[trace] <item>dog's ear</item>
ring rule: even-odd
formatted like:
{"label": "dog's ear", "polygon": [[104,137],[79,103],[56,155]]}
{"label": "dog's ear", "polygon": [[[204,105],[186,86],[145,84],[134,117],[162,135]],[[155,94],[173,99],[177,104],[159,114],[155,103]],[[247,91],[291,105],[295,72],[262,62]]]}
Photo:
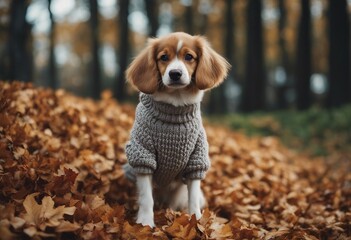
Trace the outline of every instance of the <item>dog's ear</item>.
{"label": "dog's ear", "polygon": [[155,55],[158,42],[157,39],[149,39],[147,47],[133,60],[126,71],[126,78],[128,82],[129,82],[136,88],[140,91],[147,94],[152,94],[157,90],[158,86],[159,73],[157,68],[156,57]]}
{"label": "dog's ear", "polygon": [[196,36],[196,43],[198,50],[198,63],[197,68],[195,74],[195,83],[198,89],[202,90],[209,89],[213,88],[219,85],[226,77],[231,66],[225,59],[213,50],[210,46],[208,42],[204,37],[200,36]]}

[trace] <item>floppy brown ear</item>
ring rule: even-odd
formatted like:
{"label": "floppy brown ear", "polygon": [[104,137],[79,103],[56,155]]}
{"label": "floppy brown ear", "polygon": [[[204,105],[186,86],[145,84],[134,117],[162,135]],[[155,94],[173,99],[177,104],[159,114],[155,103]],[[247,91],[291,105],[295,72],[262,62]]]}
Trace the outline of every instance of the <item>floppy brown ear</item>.
{"label": "floppy brown ear", "polygon": [[215,87],[219,85],[226,77],[231,66],[226,60],[212,49],[207,41],[204,37],[197,36],[197,45],[199,53],[198,60],[198,64],[195,75],[195,83],[197,87],[201,90],[210,89]]}
{"label": "floppy brown ear", "polygon": [[126,78],[128,82],[129,82],[136,88],[140,91],[147,94],[152,94],[157,90],[158,86],[159,73],[157,69],[157,65],[156,61],[155,52],[156,52],[157,40],[153,39],[149,39],[148,45],[131,63],[126,71]]}

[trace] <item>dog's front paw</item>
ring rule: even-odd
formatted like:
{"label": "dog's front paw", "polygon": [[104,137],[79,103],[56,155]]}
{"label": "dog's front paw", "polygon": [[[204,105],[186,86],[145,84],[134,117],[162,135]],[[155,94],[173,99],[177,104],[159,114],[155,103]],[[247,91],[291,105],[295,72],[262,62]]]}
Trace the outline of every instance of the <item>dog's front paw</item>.
{"label": "dog's front paw", "polygon": [[141,217],[137,219],[136,223],[141,224],[144,226],[150,226],[152,228],[156,227],[155,226],[153,219],[143,218]]}
{"label": "dog's front paw", "polygon": [[150,226],[152,228],[156,227],[155,226],[153,218],[153,213],[148,213],[139,211],[138,214],[137,218],[136,223],[141,224],[144,226]]}
{"label": "dog's front paw", "polygon": [[196,220],[197,220],[201,219],[202,215],[201,210],[198,208],[192,208],[194,209],[190,209],[190,211],[189,211],[192,216],[194,214],[196,218]]}

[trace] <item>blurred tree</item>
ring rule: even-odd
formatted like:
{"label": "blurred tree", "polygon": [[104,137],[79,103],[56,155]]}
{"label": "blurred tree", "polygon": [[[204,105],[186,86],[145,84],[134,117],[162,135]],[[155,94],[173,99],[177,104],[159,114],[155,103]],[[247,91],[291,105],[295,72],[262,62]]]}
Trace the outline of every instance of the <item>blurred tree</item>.
{"label": "blurred tree", "polygon": [[48,69],[49,76],[48,81],[49,79],[49,86],[54,89],[58,88],[57,75],[55,57],[54,46],[55,48],[55,22],[52,11],[51,10],[51,6],[52,0],[48,0],[48,8],[50,19],[51,24],[50,28],[49,37],[49,65],[48,63],[49,71]]}
{"label": "blurred tree", "polygon": [[199,6],[200,18],[201,18],[199,22],[199,33],[203,35],[205,35],[207,30],[208,24],[208,15],[212,8],[211,3],[208,1],[210,0],[203,0],[199,2]]}
{"label": "blurred tree", "polygon": [[[226,10],[225,17],[226,15],[225,37],[224,41],[225,47],[225,56],[228,62],[232,64],[233,66],[234,62],[234,33],[235,31],[233,13],[234,12],[233,7],[233,0],[226,0]],[[231,69],[231,74],[229,75],[232,75],[233,69],[232,67]]]}
{"label": "blurred tree", "polygon": [[32,57],[30,49],[32,49],[31,44],[31,26],[26,20],[26,15],[28,6],[28,2],[23,0],[12,0],[10,8],[10,14],[9,33],[8,44],[9,70],[7,76],[9,80],[19,80],[29,82],[32,80]]}
{"label": "blurred tree", "polygon": [[261,0],[249,0],[247,8],[247,30],[246,53],[246,58],[245,79],[242,98],[242,110],[247,111],[262,110],[265,106],[265,92],[266,80],[264,68],[263,47],[262,24],[262,20],[261,16],[262,6]]}
{"label": "blurred tree", "polygon": [[1,9],[1,6],[0,9],[0,15],[4,16],[3,17],[3,21],[0,25],[0,79],[5,80],[5,79],[9,79],[9,60],[10,62],[9,55],[9,43],[8,39],[9,35],[9,17],[10,5],[9,1],[5,1]]}
{"label": "blurred tree", "polygon": [[[289,58],[286,46],[285,34],[284,32],[286,24],[286,11],[285,0],[278,0],[278,5],[280,16],[278,22],[279,37],[280,57],[280,62],[282,67],[285,72],[285,74],[286,78],[290,75],[291,71],[290,70]],[[286,81],[277,86],[277,108],[279,109],[283,109],[287,107],[287,100],[285,94],[286,96],[287,79],[284,80]]]}
{"label": "blurred tree", "polygon": [[145,3],[146,11],[149,22],[150,29],[149,30],[149,37],[154,37],[156,36],[159,25],[158,18],[158,5],[157,0],[145,0]]}
{"label": "blurred tree", "polygon": [[120,101],[124,100],[126,95],[125,90],[125,71],[127,67],[128,61],[129,39],[128,17],[129,13],[129,0],[121,0],[123,1],[119,1],[119,15],[118,22],[120,27],[119,28],[119,47],[118,51],[119,51],[117,55],[119,60],[119,72],[117,82],[114,93],[115,93],[115,97]]}
{"label": "blurred tree", "polygon": [[350,28],[347,4],[347,0],[329,0],[329,9],[328,13],[329,19],[329,91],[327,99],[327,107],[337,107],[346,103],[351,102],[351,91],[350,66]]}
{"label": "blurred tree", "polygon": [[299,110],[303,110],[309,108],[311,105],[310,76],[311,78],[311,21],[310,4],[310,0],[300,0],[301,8],[301,12],[300,19],[298,27],[297,48],[296,67],[295,82],[296,86],[296,105]]}
{"label": "blurred tree", "polygon": [[[233,0],[226,0],[225,29],[225,39],[224,37],[225,55],[227,61],[233,65],[234,57],[234,30],[233,7]],[[210,114],[218,113],[222,114],[228,112],[227,104],[227,100],[225,94],[225,83],[220,85],[217,89],[211,91],[208,108]],[[230,71],[228,78],[232,78],[233,72],[233,67]]]}
{"label": "blurred tree", "polygon": [[208,14],[202,14],[201,16],[202,20],[200,22],[199,30],[199,34],[204,35],[206,35],[206,33],[208,25]]}
{"label": "blurred tree", "polygon": [[186,32],[189,34],[193,35],[194,33],[194,20],[193,22],[194,16],[194,12],[193,7],[192,0],[187,0],[188,4],[185,7],[185,12],[184,21],[183,25]]}
{"label": "blurred tree", "polygon": [[97,0],[89,0],[90,13],[91,37],[91,41],[92,47],[91,45],[92,55],[92,65],[91,69],[92,69],[91,81],[92,97],[97,100],[100,96],[101,90],[101,75],[99,55],[99,23],[98,4]]}

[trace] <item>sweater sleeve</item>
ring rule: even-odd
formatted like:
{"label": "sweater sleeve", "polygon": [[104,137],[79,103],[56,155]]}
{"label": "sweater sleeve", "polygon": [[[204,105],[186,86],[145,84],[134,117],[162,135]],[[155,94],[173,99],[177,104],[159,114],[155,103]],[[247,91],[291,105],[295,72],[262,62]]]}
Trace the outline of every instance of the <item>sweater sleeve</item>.
{"label": "sweater sleeve", "polygon": [[141,127],[138,123],[134,124],[131,134],[131,139],[126,145],[126,155],[130,166],[133,167],[133,172],[141,174],[152,174],[155,170],[157,166],[156,160],[156,156],[152,141],[146,130]]}
{"label": "sweater sleeve", "polygon": [[208,151],[208,144],[206,135],[205,131],[203,127],[201,127],[199,135],[193,152],[190,157],[189,161],[186,168],[184,172],[184,177],[187,179],[202,179],[205,177],[205,173],[206,173],[210,166],[210,161]]}

